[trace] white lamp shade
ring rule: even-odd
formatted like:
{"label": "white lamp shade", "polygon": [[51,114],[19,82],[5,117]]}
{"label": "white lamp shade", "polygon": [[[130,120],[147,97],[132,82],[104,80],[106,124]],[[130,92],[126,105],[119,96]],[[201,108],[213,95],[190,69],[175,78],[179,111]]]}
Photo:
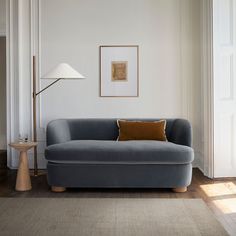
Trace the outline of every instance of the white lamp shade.
{"label": "white lamp shade", "polygon": [[66,63],[60,63],[53,69],[47,73],[42,77],[40,78],[47,79],[81,79],[86,78],[78,72],[69,65]]}

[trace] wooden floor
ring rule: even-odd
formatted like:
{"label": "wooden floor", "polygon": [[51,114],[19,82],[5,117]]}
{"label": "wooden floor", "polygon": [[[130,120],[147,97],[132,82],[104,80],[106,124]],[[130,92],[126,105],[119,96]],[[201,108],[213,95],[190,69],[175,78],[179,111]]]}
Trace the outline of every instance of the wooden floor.
{"label": "wooden floor", "polygon": [[45,197],[88,198],[161,198],[200,198],[204,200],[216,217],[223,225],[231,236],[236,235],[236,178],[232,178],[212,180],[203,176],[203,175],[198,169],[194,169],[192,183],[189,187],[187,193],[174,193],[168,189],[69,189],[63,193],[55,193],[51,192],[49,187],[47,184],[46,173],[38,177],[31,177],[33,190],[26,192],[16,192],[14,189],[16,175],[16,171],[9,170],[1,171],[0,180],[0,197]]}

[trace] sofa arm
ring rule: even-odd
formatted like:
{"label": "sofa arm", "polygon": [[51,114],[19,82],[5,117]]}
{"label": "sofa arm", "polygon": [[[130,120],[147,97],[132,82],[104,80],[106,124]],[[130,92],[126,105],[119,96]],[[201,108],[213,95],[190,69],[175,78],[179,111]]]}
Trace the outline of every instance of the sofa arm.
{"label": "sofa arm", "polygon": [[67,121],[65,120],[53,120],[55,121],[51,121],[47,126],[46,136],[47,142],[47,146],[59,143],[67,142],[67,141],[71,140],[71,138],[70,129]]}
{"label": "sofa arm", "polygon": [[171,134],[169,140],[171,142],[181,145],[183,145],[191,147],[192,143],[192,129],[190,124],[189,121],[188,121],[184,119],[176,119],[172,127]]}

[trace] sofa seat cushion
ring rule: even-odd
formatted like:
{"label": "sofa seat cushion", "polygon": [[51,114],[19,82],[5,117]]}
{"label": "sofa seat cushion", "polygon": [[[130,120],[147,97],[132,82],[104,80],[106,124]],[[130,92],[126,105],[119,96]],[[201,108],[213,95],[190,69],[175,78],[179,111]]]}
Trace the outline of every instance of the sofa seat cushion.
{"label": "sofa seat cushion", "polygon": [[170,142],[152,141],[110,141],[88,140],[80,140],[76,141],[71,141],[63,143],[51,145],[46,148],[45,153],[46,159],[51,162],[62,163],[75,163],[98,164],[108,163],[111,164],[135,164],[181,164],[192,163],[194,156],[193,149],[189,147],[175,144]]}

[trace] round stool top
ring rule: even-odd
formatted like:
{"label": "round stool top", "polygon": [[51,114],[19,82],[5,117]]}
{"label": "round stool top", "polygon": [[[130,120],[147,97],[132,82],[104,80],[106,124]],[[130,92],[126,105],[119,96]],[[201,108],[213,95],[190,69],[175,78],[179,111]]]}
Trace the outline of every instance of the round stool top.
{"label": "round stool top", "polygon": [[10,143],[9,146],[14,148],[20,151],[26,151],[32,148],[33,147],[37,146],[38,143],[36,142],[16,142],[14,143]]}

